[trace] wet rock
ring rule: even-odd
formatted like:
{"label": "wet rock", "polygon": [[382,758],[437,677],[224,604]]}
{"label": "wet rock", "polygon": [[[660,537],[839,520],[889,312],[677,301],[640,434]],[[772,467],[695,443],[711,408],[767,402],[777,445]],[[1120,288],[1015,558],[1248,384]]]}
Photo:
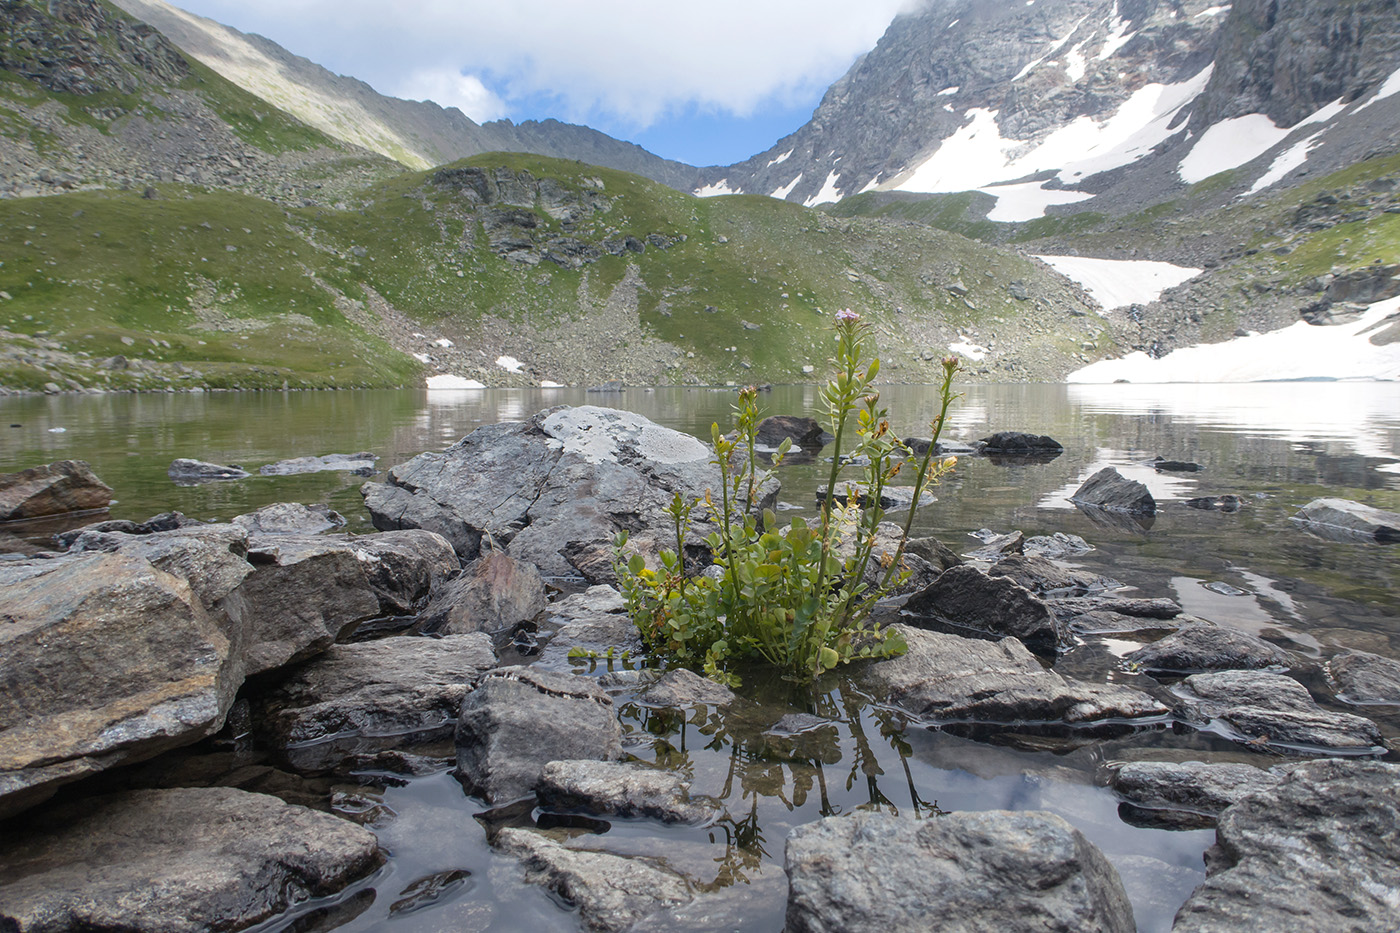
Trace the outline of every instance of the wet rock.
{"label": "wet rock", "polygon": [[225,465],[192,459],[178,458],[172,462],[166,474],[178,485],[195,485],[206,482],[242,479],[251,474],[235,465]]}
{"label": "wet rock", "polygon": [[1331,759],[1300,764],[1275,787],[1252,794],[1224,811],[1217,826],[1217,843],[1207,854],[1207,878],[1178,911],[1172,933],[1210,933],[1227,930],[1286,930],[1298,933],[1333,933],[1340,930],[1380,933],[1400,928],[1400,904],[1395,897],[1395,865],[1400,862],[1400,765]]}
{"label": "wet rock", "polygon": [[398,897],[390,906],[390,917],[395,917],[432,907],[445,902],[449,899],[465,892],[472,887],[471,871],[463,869],[448,869],[417,879],[400,891]]}
{"label": "wet rock", "polygon": [[546,763],[536,795],[541,806],[565,810],[580,810],[595,816],[654,819],[667,823],[701,824],[719,816],[720,807],[711,799],[692,799],[689,784],[681,774],[636,765],[592,760],[565,760]]}
{"label": "wet rock", "polygon": [[1045,930],[1134,932],[1133,912],[1115,869],[1095,846],[1059,816],[1038,811],[989,811],[954,813],[918,821],[877,812],[827,818],[798,827],[789,834],[784,858],[790,886],[786,918],[788,933],[911,933],[930,930],[994,930],[1014,933]]}
{"label": "wet rock", "polygon": [[0,522],[16,521],[60,514],[107,509],[112,499],[112,490],[97,477],[85,461],[63,460],[46,465],[0,475]]}
{"label": "wet rock", "polygon": [[778,415],[764,418],[756,428],[756,441],[766,447],[777,448],[784,439],[791,439],[793,447],[808,450],[818,450],[835,438],[826,432],[815,419],[809,417]]}
{"label": "wet rock", "polygon": [[1205,468],[1199,463],[1186,461],[1168,460],[1159,457],[1149,464],[1159,472],[1188,472],[1192,473],[1201,471]]}
{"label": "wet rock", "polygon": [[930,585],[910,596],[903,607],[911,623],[923,628],[947,627],[988,637],[1014,636],[1029,645],[1053,651],[1066,642],[1067,632],[1045,603],[1028,590],[1006,577],[991,577],[970,566],[964,565],[948,569]]}
{"label": "wet rock", "polygon": [[1283,669],[1291,666],[1292,660],[1288,652],[1251,634],[1203,622],[1197,622],[1183,626],[1176,632],[1126,655],[1123,661],[1142,670],[1175,673],[1227,670]]}
{"label": "wet rock", "polygon": [[1327,676],[1338,692],[1338,699],[1355,704],[1400,704],[1400,661],[1365,652],[1349,650],[1335,656],[1326,663]]}
{"label": "wet rock", "polygon": [[1165,714],[1168,708],[1141,691],[1114,685],[1097,685],[1065,678],[1046,668],[1014,637],[994,642],[920,630],[899,624],[893,628],[904,637],[910,648],[902,657],[867,664],[858,674],[863,687],[880,701],[888,701],[919,717],[932,720],[1053,723],[1080,726],[1107,719],[1127,719]]}
{"label": "wet rock", "polygon": [[991,577],[1000,577],[1010,579],[1031,592],[1042,595],[1080,596],[1109,589],[1118,588],[1121,584],[1100,575],[1066,568],[1044,557],[1029,557],[1022,554],[1005,557],[992,566],[987,573]]}
{"label": "wet rock", "polygon": [[676,668],[667,672],[637,695],[636,700],[643,705],[670,708],[691,708],[699,706],[724,707],[734,702],[737,696],[729,688],[683,668]]}
{"label": "wet rock", "polygon": [[15,930],[138,930],[178,933],[242,929],[273,916],[309,897],[333,894],[376,868],[382,861],[374,834],[344,819],[285,803],[274,797],[228,788],[181,789],[136,791],[80,801],[46,814],[29,826],[14,829],[0,844],[0,926]]}
{"label": "wet rock", "polygon": [[1285,771],[1277,769],[1268,770],[1241,763],[1187,762],[1130,762],[1114,772],[1109,784],[1120,796],[1133,805],[1146,810],[1179,811],[1187,814],[1213,817],[1245,796],[1275,785],[1284,778]]}
{"label": "wet rock", "polygon": [[523,623],[533,622],[546,607],[545,584],[534,564],[516,560],[501,552],[491,551],[466,566],[460,575],[441,587],[420,615],[423,631],[446,634],[508,631]]}
{"label": "wet rock", "polygon": [[1025,539],[1022,552],[1028,556],[1045,558],[1055,560],[1081,555],[1094,550],[1093,546],[1089,544],[1081,537],[1056,531],[1052,536],[1035,536]]}
{"label": "wet rock", "polygon": [[346,520],[344,516],[323,504],[310,506],[299,503],[276,503],[231,519],[231,524],[241,527],[251,534],[290,534],[313,535],[345,526]]}
{"label": "wet rock", "polygon": [[1136,481],[1125,478],[1114,467],[1105,467],[1087,479],[1069,499],[1077,505],[1088,506],[1115,512],[1150,515],[1156,512],[1156,503],[1146,486]]}
{"label": "wet rock", "polygon": [[1003,534],[999,534],[989,529],[980,529],[972,535],[983,542],[983,546],[963,555],[969,559],[993,563],[1009,555],[1023,553],[1025,542],[1024,534],[1018,530]]}
{"label": "wet rock", "polygon": [[1327,537],[1334,537],[1343,540],[1372,540],[1380,542],[1400,542],[1400,514],[1388,512],[1348,500],[1333,498],[1322,498],[1311,501],[1292,518],[1309,529]]}
{"label": "wet rock", "polygon": [[1217,511],[1229,513],[1238,512],[1245,504],[1240,496],[1231,494],[1210,497],[1199,497],[1185,500],[1182,504],[1189,508],[1207,511]]}
{"label": "wet rock", "polygon": [[980,440],[978,444],[981,452],[988,454],[1017,455],[1033,455],[1058,454],[1064,451],[1063,445],[1051,437],[1020,432],[1007,431],[996,433]]}
{"label": "wet rock", "polygon": [[1221,671],[1189,676],[1174,691],[1180,701],[1179,715],[1199,723],[1220,722],[1227,726],[1243,741],[1285,751],[1324,749],[1357,753],[1384,752],[1383,740],[1376,724],[1362,717],[1322,710],[1303,685],[1288,677],[1259,671]]}
{"label": "wet rock", "polygon": [[826,764],[836,764],[840,759],[840,739],[837,724],[832,720],[804,713],[791,713],[784,716],[762,733],[764,755],[790,761],[819,761]]}
{"label": "wet rock", "polygon": [[553,670],[570,670],[575,664],[568,654],[576,649],[601,656],[636,656],[642,654],[643,646],[635,624],[627,613],[625,599],[610,586],[594,586],[581,593],[572,595],[549,606],[546,613],[548,622],[555,630],[534,666]]}
{"label": "wet rock", "polygon": [[481,677],[463,700],[455,735],[457,746],[457,775],[468,791],[494,804],[516,799],[536,791],[544,766],[550,761],[568,759],[618,760],[621,756],[621,731],[610,699],[595,682],[578,676],[537,670],[530,666],[494,669]]}
{"label": "wet rock", "polygon": [[48,798],[58,786],[122,763],[142,760],[215,732],[221,725],[244,675],[238,646],[242,636],[223,614],[208,610],[190,583],[132,555],[97,552],[52,559],[0,563],[0,757],[0,817],[17,812]]}
{"label": "wet rock", "polygon": [[1171,621],[1181,614],[1183,608],[1172,600],[1164,598],[1149,599],[1100,596],[1083,596],[1052,599],[1047,602],[1051,609],[1076,634],[1103,634],[1178,629],[1178,623]]}
{"label": "wet rock", "polygon": [[486,634],[470,634],[439,638],[393,637],[371,642],[337,645],[299,667],[259,701],[261,730],[267,742],[281,749],[294,766],[307,771],[336,765],[349,754],[340,748],[307,747],[311,743],[360,738],[392,739],[391,746],[409,746],[451,737],[464,696],[478,676],[496,665],[496,656]]}
{"label": "wet rock", "polygon": [[360,452],[351,454],[334,454],[293,458],[261,466],[258,471],[262,475],[284,476],[326,471],[342,471],[361,476],[372,476],[376,471],[377,455],[370,452]]}
{"label": "wet rock", "polygon": [[654,912],[688,903],[693,897],[689,882],[659,863],[643,858],[631,858],[610,853],[566,847],[530,830],[506,828],[497,833],[494,843],[499,851],[521,861],[527,883],[543,886],[577,908],[584,928],[597,933],[619,933],[624,930],[645,928],[639,922]]}

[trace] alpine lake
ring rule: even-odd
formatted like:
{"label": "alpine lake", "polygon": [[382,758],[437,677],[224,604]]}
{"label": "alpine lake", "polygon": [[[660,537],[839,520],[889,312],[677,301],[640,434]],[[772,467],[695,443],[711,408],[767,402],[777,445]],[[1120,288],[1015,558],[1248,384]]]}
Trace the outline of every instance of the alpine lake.
{"label": "alpine lake", "polygon": [[[1103,782],[1111,763],[1132,760],[1242,761],[1266,767],[1289,758],[1167,719],[1094,734],[1000,726],[918,723],[861,695],[838,672],[809,689],[746,670],[740,703],[726,715],[671,715],[620,705],[627,755],[687,774],[694,793],[719,799],[724,819],[699,827],[551,815],[520,805],[493,810],[465,793],[449,771],[411,778],[285,773],[282,792],[288,799],[341,812],[373,828],[389,858],[382,869],[334,898],[304,903],[257,930],[574,931],[578,917],[542,889],[522,887],[517,863],[494,853],[486,842],[488,826],[532,824],[588,838],[593,849],[656,857],[687,876],[701,895],[655,929],[781,931],[785,906],[784,841],[791,828],[827,815],[871,808],[928,818],[955,810],[1046,810],[1064,817],[1104,851],[1123,879],[1142,931],[1166,931],[1178,907],[1204,876],[1202,855],[1215,839],[1211,829],[1171,830],[1132,817]],[[1173,598],[1190,614],[1261,636],[1301,658],[1294,671],[1324,707],[1371,717],[1393,745],[1400,734],[1400,707],[1349,707],[1335,699],[1319,664],[1344,647],[1400,658],[1400,546],[1327,540],[1290,519],[1312,498],[1335,496],[1400,511],[1400,384],[1306,382],[1238,385],[969,386],[953,409],[943,439],[969,442],[1004,429],[1051,435],[1066,449],[1051,461],[964,456],[915,517],[914,535],[933,535],[960,553],[980,547],[977,531],[1078,534],[1095,548],[1070,563],[1124,584],[1117,594]],[[382,470],[427,450],[441,450],[482,424],[522,420],[557,404],[623,408],[708,441],[712,421],[728,429],[733,389],[660,388],[601,393],[573,389],[236,393],[19,397],[0,399],[0,473],[67,458],[86,460],[116,494],[110,517],[140,520],[171,509],[205,520],[224,520],[274,502],[327,503],[347,518],[349,532],[373,532],[358,491],[364,478],[337,472],[261,477],[256,467],[290,457],[370,451]],[[1083,480],[1105,465],[1148,485],[1160,508],[1151,520],[1102,523],[1067,501]],[[1084,636],[1054,664],[1062,675],[1158,689],[1169,684],[1126,669],[1120,658],[1139,645],[1130,635]],[[899,436],[926,436],[938,400],[928,386],[885,386],[881,396]],[[830,447],[818,459],[781,465],[783,514],[815,514],[815,490],[829,465]],[[240,465],[255,475],[241,480],[177,487],[165,470],[179,456]],[[764,413],[818,416],[816,386],[779,386],[759,396]],[[172,769],[230,747],[251,766],[273,764],[262,751],[224,736],[166,758]],[[763,733],[792,711],[815,714],[829,723],[780,743]],[[1238,494],[1244,507],[1229,513],[1187,508],[1184,499]],[[1155,457],[1200,463],[1199,473],[1158,473],[1147,463]],[[578,661],[581,674],[625,662]]]}

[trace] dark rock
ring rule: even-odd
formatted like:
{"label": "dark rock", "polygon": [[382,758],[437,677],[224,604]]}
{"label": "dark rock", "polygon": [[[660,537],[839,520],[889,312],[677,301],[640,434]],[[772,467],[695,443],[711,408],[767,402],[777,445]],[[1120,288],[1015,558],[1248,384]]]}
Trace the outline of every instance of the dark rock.
{"label": "dark rock", "polygon": [[592,681],[578,676],[537,670],[530,666],[494,669],[481,677],[463,701],[456,730],[457,775],[469,792],[495,804],[532,794],[538,786],[544,766],[550,761],[568,759],[618,760],[621,756],[621,733],[610,698]]}
{"label": "dark rock", "polygon": [[785,928],[790,933],[909,933],[932,930],[993,930],[1014,933],[1049,930],[1130,933],[1136,929],[1130,904],[1115,869],[1093,844],[1058,815],[1034,811],[957,812],[922,820],[868,812],[826,818],[793,829],[786,844],[785,865],[790,885]]}
{"label": "dark rock", "polygon": [[206,482],[241,479],[251,474],[235,465],[225,465],[185,458],[178,458],[172,462],[167,472],[169,477],[178,485],[195,485]]}
{"label": "dark rock", "polygon": [[1143,670],[1177,673],[1226,670],[1284,669],[1292,664],[1291,656],[1284,650],[1250,634],[1204,622],[1186,624],[1175,633],[1126,655],[1124,661]]}
{"label": "dark rock", "polygon": [[723,707],[735,702],[736,695],[727,687],[682,668],[677,668],[669,671],[639,693],[635,699],[643,705],[672,708],[692,708],[700,706]]}
{"label": "dark rock", "polygon": [[448,869],[417,879],[399,892],[397,899],[390,905],[389,912],[392,918],[432,907],[466,891],[471,885],[471,872],[464,869]]}
{"label": "dark rock", "polygon": [[1320,498],[1307,503],[1293,518],[1309,529],[1327,537],[1333,537],[1343,540],[1372,540],[1382,542],[1400,541],[1400,514],[1388,512],[1348,500],[1333,498]]}
{"label": "dark rock", "polygon": [[1182,612],[1181,606],[1169,599],[1136,599],[1094,596],[1051,599],[1048,604],[1056,616],[1067,623],[1071,631],[1080,634],[1104,634],[1178,629],[1178,624],[1171,621]]}
{"label": "dark rock", "polygon": [[1377,727],[1369,720],[1349,714],[1325,711],[1319,707],[1305,687],[1288,677],[1257,671],[1221,671],[1189,676],[1174,691],[1181,701],[1181,715],[1198,723],[1223,722],[1243,741],[1285,751],[1324,749],[1349,752],[1375,753],[1384,752],[1383,740]]}
{"label": "dark rock", "polygon": [[1141,691],[1117,685],[1095,685],[1065,678],[1047,669],[1014,637],[994,642],[920,630],[900,625],[894,627],[910,646],[905,656],[866,665],[859,673],[860,684],[881,702],[890,702],[923,719],[1007,723],[1058,723],[1081,727],[1103,720],[1157,716],[1166,713],[1168,708]]}
{"label": "dark rock", "polygon": [[1042,595],[1080,596],[1109,589],[1118,588],[1122,584],[1097,574],[1065,568],[1046,558],[1013,554],[1000,560],[989,569],[988,576],[1008,578],[1030,591]]}
{"label": "dark rock", "polygon": [[1109,784],[1120,796],[1136,807],[1156,811],[1178,811],[1186,814],[1213,817],[1246,796],[1274,785],[1283,779],[1284,771],[1277,769],[1268,770],[1241,763],[1209,763],[1190,761],[1186,762],[1131,762],[1116,770]]}
{"label": "dark rock", "polygon": [[594,586],[581,593],[572,595],[549,606],[546,615],[549,625],[556,627],[535,665],[543,669],[566,670],[588,662],[571,660],[568,656],[574,649],[602,656],[636,656],[642,653],[640,634],[626,610],[626,602],[616,590],[606,586]]}
{"label": "dark rock", "polygon": [[905,549],[906,553],[923,558],[929,565],[941,571],[963,564],[963,559],[936,538],[930,537],[921,538],[911,538],[906,542]]}
{"label": "dark rock", "polygon": [[1244,502],[1240,496],[1232,494],[1210,497],[1199,497],[1186,500],[1182,503],[1187,507],[1200,510],[1225,512],[1230,513],[1239,511],[1243,506]]}
{"label": "dark rock", "polygon": [[904,606],[912,624],[922,627],[948,627],[986,637],[999,638],[1013,636],[1028,644],[1054,651],[1067,641],[1067,632],[1045,603],[1028,590],[1006,577],[991,577],[968,565],[949,568],[931,584],[909,597]]}
{"label": "dark rock", "polygon": [[183,788],[136,791],[83,800],[44,814],[33,825],[12,830],[0,845],[0,926],[10,930],[143,930],[155,933],[202,933],[209,930],[238,930],[263,921],[308,898],[333,894],[376,868],[382,860],[374,833],[338,817],[285,803],[275,797],[229,788]]}
{"label": "dark rock", "polygon": [[64,460],[0,476],[0,522],[16,521],[69,513],[107,509],[112,499],[112,489],[104,484],[84,461]]}
{"label": "dark rock", "polygon": [[450,543],[462,561],[474,560],[479,554],[482,532],[469,526],[462,518],[421,490],[414,491],[386,483],[365,483],[360,490],[375,529],[383,531],[421,529],[439,534]]}
{"label": "dark rock", "polygon": [[308,506],[300,503],[276,503],[231,519],[231,524],[241,527],[251,534],[289,534],[312,535],[346,526],[346,518],[324,504]]}
{"label": "dark rock", "polygon": [[1400,661],[1365,652],[1349,650],[1336,655],[1327,662],[1326,668],[1327,676],[1338,692],[1338,699],[1355,704],[1400,704]]}
{"label": "dark rock", "polygon": [[689,793],[690,784],[678,773],[631,764],[590,760],[551,761],[545,765],[536,795],[541,806],[565,810],[580,810],[595,816],[654,819],[666,823],[704,824],[719,815],[719,807],[714,801],[693,799]]}
{"label": "dark rock", "polygon": [[818,450],[835,438],[828,434],[815,419],[809,417],[778,415],[764,418],[758,425],[756,433],[756,441],[766,447],[777,448],[784,439],[791,439],[793,448],[798,448]]}
{"label": "dark rock", "polygon": [[176,511],[159,514],[143,522],[136,522],[128,520],[109,520],[58,533],[53,536],[54,543],[63,550],[69,548],[76,539],[86,532],[119,532],[132,535],[142,535],[188,527],[204,525],[200,520],[190,518]]}
{"label": "dark rock", "polygon": [[1063,452],[1063,446],[1051,437],[1020,432],[1005,431],[995,433],[979,441],[980,452],[988,454],[1015,455],[1033,455],[1058,454]]}
{"label": "dark rock", "polygon": [[1204,468],[1200,463],[1185,461],[1169,460],[1158,458],[1149,464],[1159,472],[1201,472]]}
{"label": "dark rock", "polygon": [[1228,930],[1286,930],[1298,933],[1333,933],[1340,930],[1379,933],[1400,928],[1400,906],[1395,897],[1395,865],[1400,862],[1400,766],[1380,762],[1331,759],[1300,764],[1275,787],[1252,794],[1224,811],[1218,822],[1216,844],[1207,855],[1207,878],[1178,911],[1172,933],[1211,933]]}
{"label": "dark rock", "polygon": [[589,387],[585,390],[590,393],[619,393],[623,391],[625,387],[623,383],[619,380],[610,380],[601,384]]}
{"label": "dark rock", "polygon": [[444,634],[465,634],[473,632],[499,632],[513,629],[523,623],[533,622],[546,607],[545,584],[534,565],[516,560],[501,552],[491,551],[464,567],[462,573],[440,589],[420,615],[423,631]]}
{"label": "dark rock", "polygon": [[294,458],[264,465],[259,468],[259,474],[281,476],[327,471],[343,471],[362,476],[372,476],[376,471],[377,455],[370,452],[360,452],[351,454],[335,454]]}
{"label": "dark rock", "polygon": [[1086,480],[1069,499],[1077,505],[1094,507],[1110,511],[1150,515],[1156,511],[1156,504],[1151,494],[1142,483],[1124,478],[1114,467],[1105,467]]}

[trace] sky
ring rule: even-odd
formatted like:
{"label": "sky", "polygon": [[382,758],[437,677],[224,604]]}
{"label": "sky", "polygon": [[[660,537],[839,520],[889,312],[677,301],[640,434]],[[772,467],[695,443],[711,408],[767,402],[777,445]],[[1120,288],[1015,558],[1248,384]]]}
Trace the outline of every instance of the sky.
{"label": "sky", "polygon": [[807,121],[827,87],[877,42],[894,16],[920,0],[545,0],[324,0],[174,0],[175,5],[248,33],[258,33],[335,72],[364,80],[381,93],[457,107],[477,122],[552,118],[585,124],[663,156],[696,165],[731,164],[761,152]]}

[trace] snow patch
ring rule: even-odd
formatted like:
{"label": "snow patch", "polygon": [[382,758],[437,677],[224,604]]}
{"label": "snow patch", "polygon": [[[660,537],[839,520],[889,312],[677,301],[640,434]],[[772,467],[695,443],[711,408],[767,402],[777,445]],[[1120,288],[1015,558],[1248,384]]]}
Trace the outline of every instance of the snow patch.
{"label": "snow patch", "polygon": [[962,355],[973,361],[980,361],[984,359],[989,351],[988,349],[973,343],[967,338],[960,335],[957,341],[948,345],[948,351]]}
{"label": "snow patch", "polygon": [[696,189],[692,192],[695,197],[708,197],[739,194],[743,192],[739,189],[731,188],[728,183],[728,179],[726,178],[719,181]]}
{"label": "snow patch", "polygon": [[862,187],[858,193],[863,193],[875,189],[878,185],[880,177],[878,172],[864,187]]}
{"label": "snow patch", "polygon": [[430,356],[424,353],[416,353],[416,352],[411,355],[419,361],[426,364],[433,362]]}
{"label": "snow patch", "polygon": [[484,384],[478,381],[450,374],[443,374],[430,377],[426,380],[427,389],[431,391],[476,390],[487,388]]}
{"label": "snow patch", "polygon": [[788,185],[777,188],[772,192],[771,197],[779,199],[786,199],[803,177],[803,173],[799,173]]}
{"label": "snow patch", "polygon": [[[1081,18],[1062,38],[1053,41],[1048,49],[1043,55],[1024,66],[1012,79],[1013,83],[1024,77],[1045,60],[1055,55],[1072,37],[1087,16]],[[1117,9],[1115,1],[1115,15]]]}
{"label": "snow patch", "polygon": [[1374,95],[1356,109],[1353,113],[1358,113],[1375,103],[1383,99],[1400,93],[1400,70],[1397,70],[1384,82]]}
{"label": "snow patch", "polygon": [[440,347],[446,348],[450,348],[454,346],[454,342],[447,338],[439,338],[433,341],[434,344]]}
{"label": "snow patch", "polygon": [[1298,128],[1312,124],[1328,122],[1347,106],[1340,100],[1324,106],[1292,127],[1278,127],[1267,115],[1258,113],[1222,120],[1207,129],[1178,166],[1178,175],[1189,184],[1193,184],[1219,173],[1246,164],[1280,143]]}
{"label": "snow patch", "polygon": [[1035,257],[1082,286],[1108,311],[1134,304],[1145,304],[1157,300],[1163,291],[1188,280],[1201,272],[1199,268],[1184,267],[1165,262],[1141,260],[1114,260],[1067,256],[1040,255]]}
{"label": "snow patch", "polygon": [[502,355],[495,360],[495,364],[508,372],[515,374],[522,374],[524,369],[524,364],[520,361],[512,356],[506,355]]}
{"label": "snow patch", "polygon": [[1108,59],[1134,37],[1136,33],[1128,33],[1129,23],[1121,18],[1117,1],[1115,0],[1109,22],[1109,34],[1097,56],[1098,60],[1102,61]]}
{"label": "snow patch", "polygon": [[1064,66],[1067,79],[1072,83],[1077,83],[1086,75],[1086,58],[1081,50],[1087,39],[1077,44],[1066,53]]}
{"label": "snow patch", "polygon": [[1252,195],[1278,182],[1305,163],[1309,152],[1317,145],[1324,131],[1319,131],[1290,147],[1277,157],[1264,175],[1257,179],[1244,196]]}
{"label": "snow patch", "polygon": [[542,380],[540,384],[540,388],[565,388],[563,384],[547,380]]}
{"label": "snow patch", "polygon": [[1208,17],[1214,17],[1226,13],[1231,9],[1231,5],[1214,6],[1197,13],[1195,18]]}
{"label": "snow patch", "polygon": [[950,96],[958,93],[960,89],[960,86],[952,86],[937,92],[937,96]]}
{"label": "snow patch", "polygon": [[787,160],[792,155],[794,151],[793,149],[789,149],[788,151],[769,161],[766,166],[771,167]]}
{"label": "snow patch", "polygon": [[1090,199],[1095,195],[1081,192],[1061,190],[1044,190],[1044,182],[1027,183],[984,187],[975,189],[998,198],[996,205],[987,215],[987,219],[998,222],[1016,222],[1027,221],[1045,216],[1045,209],[1051,205],[1075,203]]}
{"label": "snow patch", "polygon": [[838,202],[842,197],[836,187],[836,183],[839,176],[838,170],[833,169],[828,175],[821,190],[811,198],[804,202],[804,206],[810,208],[823,203]]}

